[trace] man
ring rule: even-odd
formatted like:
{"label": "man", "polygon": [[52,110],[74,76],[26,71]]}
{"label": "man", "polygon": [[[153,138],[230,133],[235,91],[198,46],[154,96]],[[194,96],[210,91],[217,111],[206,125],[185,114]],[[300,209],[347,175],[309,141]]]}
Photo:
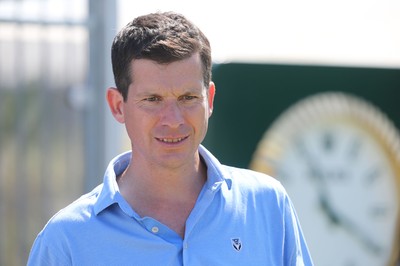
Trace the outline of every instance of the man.
{"label": "man", "polygon": [[103,184],[56,214],[38,236],[32,248],[28,264],[33,265],[312,265],[310,257],[293,207],[285,191],[278,181],[263,174],[221,165],[215,157],[200,144],[206,135],[208,120],[212,113],[215,87],[211,79],[211,52],[208,40],[198,28],[181,15],[171,12],[151,14],[138,17],[122,29],[115,38],[112,47],[112,59],[116,88],[108,88],[107,99],[111,112],[117,121],[124,123],[132,145],[132,151],[120,155],[111,161],[106,171]]}

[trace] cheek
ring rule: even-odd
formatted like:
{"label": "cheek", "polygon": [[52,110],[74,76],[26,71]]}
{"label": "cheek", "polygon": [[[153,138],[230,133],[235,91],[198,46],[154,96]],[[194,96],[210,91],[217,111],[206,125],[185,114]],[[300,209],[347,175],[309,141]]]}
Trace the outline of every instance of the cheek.
{"label": "cheek", "polygon": [[208,128],[208,123],[210,115],[211,115],[208,109],[202,109],[201,111],[197,113],[197,114],[192,122],[196,125],[197,125],[199,131],[200,129],[201,133],[205,135],[206,132]]}
{"label": "cheek", "polygon": [[152,130],[157,127],[157,123],[158,119],[154,116],[147,113],[141,112],[140,112],[136,110],[136,112],[131,112],[125,115],[125,124],[128,134],[131,138],[134,136],[138,137],[150,134]]}
{"label": "cheek", "polygon": [[142,119],[138,119],[140,118],[132,112],[128,111],[124,114],[125,121],[125,125],[127,132],[130,137],[137,132],[143,131],[142,126],[143,128],[142,123],[143,123]]}

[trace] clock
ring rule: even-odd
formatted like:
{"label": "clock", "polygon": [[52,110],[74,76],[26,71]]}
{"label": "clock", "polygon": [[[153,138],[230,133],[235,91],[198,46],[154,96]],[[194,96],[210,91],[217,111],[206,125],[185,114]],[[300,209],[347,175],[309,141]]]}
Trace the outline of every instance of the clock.
{"label": "clock", "polygon": [[265,133],[258,145],[251,161],[250,168],[273,176],[281,181],[293,201],[315,265],[331,266],[377,266],[396,265],[400,248],[400,223],[399,219],[400,207],[400,138],[394,125],[379,109],[360,97],[339,92],[326,92],[310,96],[293,105],[279,117]]}

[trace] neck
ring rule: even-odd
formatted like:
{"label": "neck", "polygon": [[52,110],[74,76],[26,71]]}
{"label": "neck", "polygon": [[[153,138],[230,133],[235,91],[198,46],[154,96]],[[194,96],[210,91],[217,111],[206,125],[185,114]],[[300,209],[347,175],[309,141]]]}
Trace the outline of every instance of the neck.
{"label": "neck", "polygon": [[118,184],[122,195],[136,212],[140,217],[151,217],[163,223],[173,230],[183,238],[185,229],[185,223],[193,208],[197,200],[199,194],[206,180],[206,176],[207,170],[205,164],[199,159],[197,163],[192,167],[188,169],[175,169],[174,171],[160,168],[136,167],[130,163],[127,169],[118,180]]}
{"label": "neck", "polygon": [[134,197],[139,196],[147,199],[154,198],[154,200],[186,200],[193,196],[197,197],[206,180],[206,167],[199,157],[188,167],[179,167],[173,168],[161,167],[157,167],[153,165],[148,165],[141,163],[136,165],[134,159],[118,180],[118,185],[123,196],[128,199]]}

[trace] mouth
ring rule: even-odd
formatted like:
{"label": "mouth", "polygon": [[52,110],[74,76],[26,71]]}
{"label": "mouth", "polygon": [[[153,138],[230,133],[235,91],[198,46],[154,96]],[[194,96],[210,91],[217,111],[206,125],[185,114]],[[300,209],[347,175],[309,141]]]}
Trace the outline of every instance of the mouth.
{"label": "mouth", "polygon": [[183,141],[188,138],[187,135],[186,137],[172,138],[156,138],[157,140],[161,142],[170,144],[171,143],[179,143]]}

